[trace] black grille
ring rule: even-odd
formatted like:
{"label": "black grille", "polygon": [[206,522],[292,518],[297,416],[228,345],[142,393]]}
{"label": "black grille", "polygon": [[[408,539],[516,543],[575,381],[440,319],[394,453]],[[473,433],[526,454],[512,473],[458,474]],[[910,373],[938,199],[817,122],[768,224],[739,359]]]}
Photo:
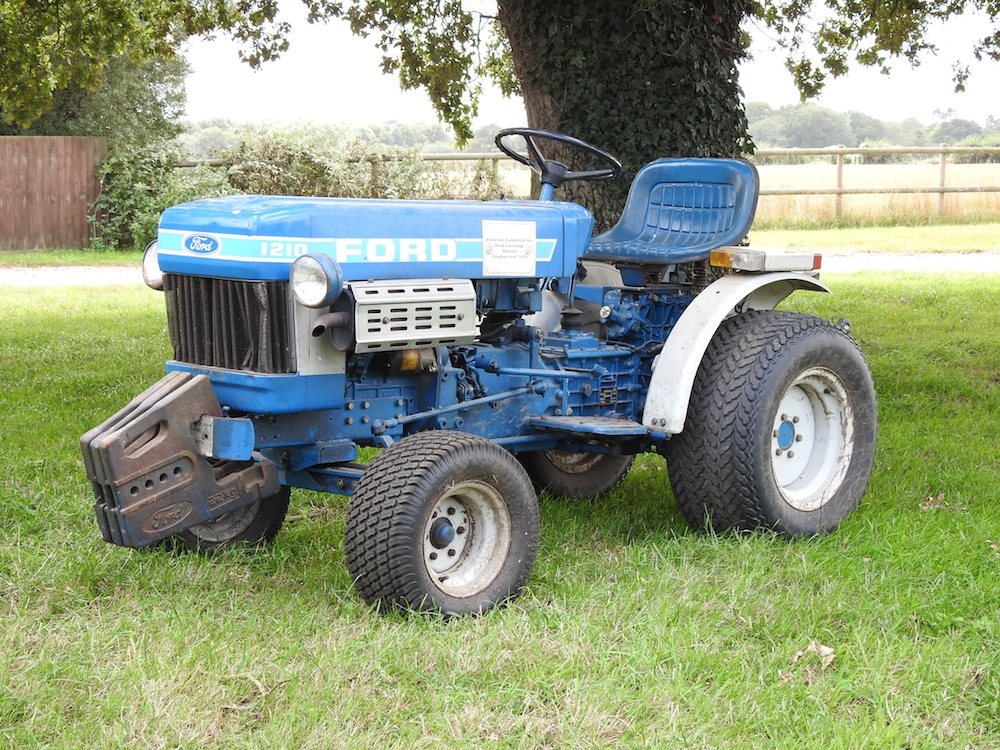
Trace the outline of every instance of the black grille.
{"label": "black grille", "polygon": [[164,281],[169,331],[175,359],[184,363],[269,374],[294,372],[285,282],[238,281],[167,274]]}

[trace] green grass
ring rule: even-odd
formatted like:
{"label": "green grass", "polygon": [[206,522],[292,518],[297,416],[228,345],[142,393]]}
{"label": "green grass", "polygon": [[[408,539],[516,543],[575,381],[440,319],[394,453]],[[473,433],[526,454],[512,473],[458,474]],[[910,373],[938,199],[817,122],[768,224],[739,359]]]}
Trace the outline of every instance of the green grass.
{"label": "green grass", "polygon": [[[0,503],[0,747],[106,748],[573,747],[804,748],[1000,748],[1000,489],[996,427],[1000,420],[1000,304],[996,277],[874,274],[862,279],[824,275],[836,296],[796,295],[789,306],[833,318],[847,316],[871,363],[880,398],[881,428],[875,474],[864,504],[831,537],[789,543],[766,536],[709,538],[688,530],[671,500],[662,459],[645,456],[614,495],[598,500],[542,503],[542,547],[528,591],[510,607],[477,619],[452,620],[372,613],[352,590],[343,554],[344,498],[293,492],[292,520],[265,551],[231,551],[213,558],[157,550],[132,551],[103,544],[95,525],[76,440],[160,376],[168,353],[161,295],[142,289],[2,289],[0,306],[5,332],[0,342],[0,440],[6,458]],[[813,643],[832,649],[834,660],[825,666]]]}
{"label": "green grass", "polygon": [[829,253],[873,252],[882,253],[939,253],[944,252],[965,253],[1000,252],[1000,223],[980,224],[866,227],[831,229],[752,229],[750,236],[751,244],[759,246],[817,250]]}
{"label": "green grass", "polygon": [[98,252],[83,250],[39,250],[27,252],[0,251],[0,267],[88,266],[104,266],[127,265],[138,266],[142,256],[141,252]]}

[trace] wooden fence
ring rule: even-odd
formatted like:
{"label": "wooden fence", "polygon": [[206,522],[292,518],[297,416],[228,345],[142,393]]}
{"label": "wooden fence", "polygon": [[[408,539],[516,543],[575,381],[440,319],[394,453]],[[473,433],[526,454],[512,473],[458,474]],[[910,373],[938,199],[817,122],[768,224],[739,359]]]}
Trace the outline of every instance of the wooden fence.
{"label": "wooden fence", "polygon": [[[994,185],[960,186],[949,186],[947,180],[948,155],[977,156],[995,158],[1000,157],[1000,149],[993,147],[953,147],[942,144],[934,147],[859,147],[849,148],[841,146],[818,149],[761,149],[756,152],[755,157],[795,158],[820,157],[834,158],[836,186],[824,188],[761,188],[761,196],[789,195],[793,196],[826,195],[836,195],[835,213],[837,220],[843,216],[843,195],[913,194],[937,194],[937,213],[943,216],[945,209],[945,195],[961,193],[969,194],[1000,193],[1000,186]],[[884,186],[845,187],[844,176],[845,158],[850,156],[871,157],[898,157],[902,156],[933,159],[938,167],[937,185],[913,186],[894,185]]]}
{"label": "wooden fence", "polygon": [[98,198],[100,187],[95,167],[107,154],[106,140],[102,138],[60,137],[0,137],[0,250],[79,248],[87,245],[89,236],[88,215],[90,205]]}

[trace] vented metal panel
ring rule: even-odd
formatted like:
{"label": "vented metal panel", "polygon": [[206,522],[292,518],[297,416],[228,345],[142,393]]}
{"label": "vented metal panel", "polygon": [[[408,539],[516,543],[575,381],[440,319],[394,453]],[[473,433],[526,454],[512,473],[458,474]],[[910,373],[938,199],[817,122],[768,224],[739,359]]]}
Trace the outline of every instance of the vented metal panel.
{"label": "vented metal panel", "polygon": [[472,343],[476,334],[475,290],[470,280],[438,280],[423,280],[352,282],[350,286],[356,301],[356,352],[366,352]]}
{"label": "vented metal panel", "polygon": [[287,281],[240,281],[166,274],[164,282],[169,330],[176,360],[191,364],[270,374],[295,372],[287,299]]}

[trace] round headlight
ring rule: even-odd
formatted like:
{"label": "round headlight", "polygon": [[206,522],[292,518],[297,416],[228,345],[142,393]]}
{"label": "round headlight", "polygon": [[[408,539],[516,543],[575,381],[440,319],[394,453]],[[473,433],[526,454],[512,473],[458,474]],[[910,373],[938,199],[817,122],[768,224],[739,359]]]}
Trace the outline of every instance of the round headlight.
{"label": "round headlight", "polygon": [[290,283],[294,296],[300,304],[313,308],[320,308],[329,306],[339,297],[343,290],[343,274],[338,264],[331,257],[321,254],[305,254],[294,261],[290,273]]}
{"label": "round headlight", "polygon": [[144,282],[151,288],[155,290],[162,290],[164,278],[158,262],[158,242],[154,240],[148,244],[144,251],[141,263],[141,270]]}

